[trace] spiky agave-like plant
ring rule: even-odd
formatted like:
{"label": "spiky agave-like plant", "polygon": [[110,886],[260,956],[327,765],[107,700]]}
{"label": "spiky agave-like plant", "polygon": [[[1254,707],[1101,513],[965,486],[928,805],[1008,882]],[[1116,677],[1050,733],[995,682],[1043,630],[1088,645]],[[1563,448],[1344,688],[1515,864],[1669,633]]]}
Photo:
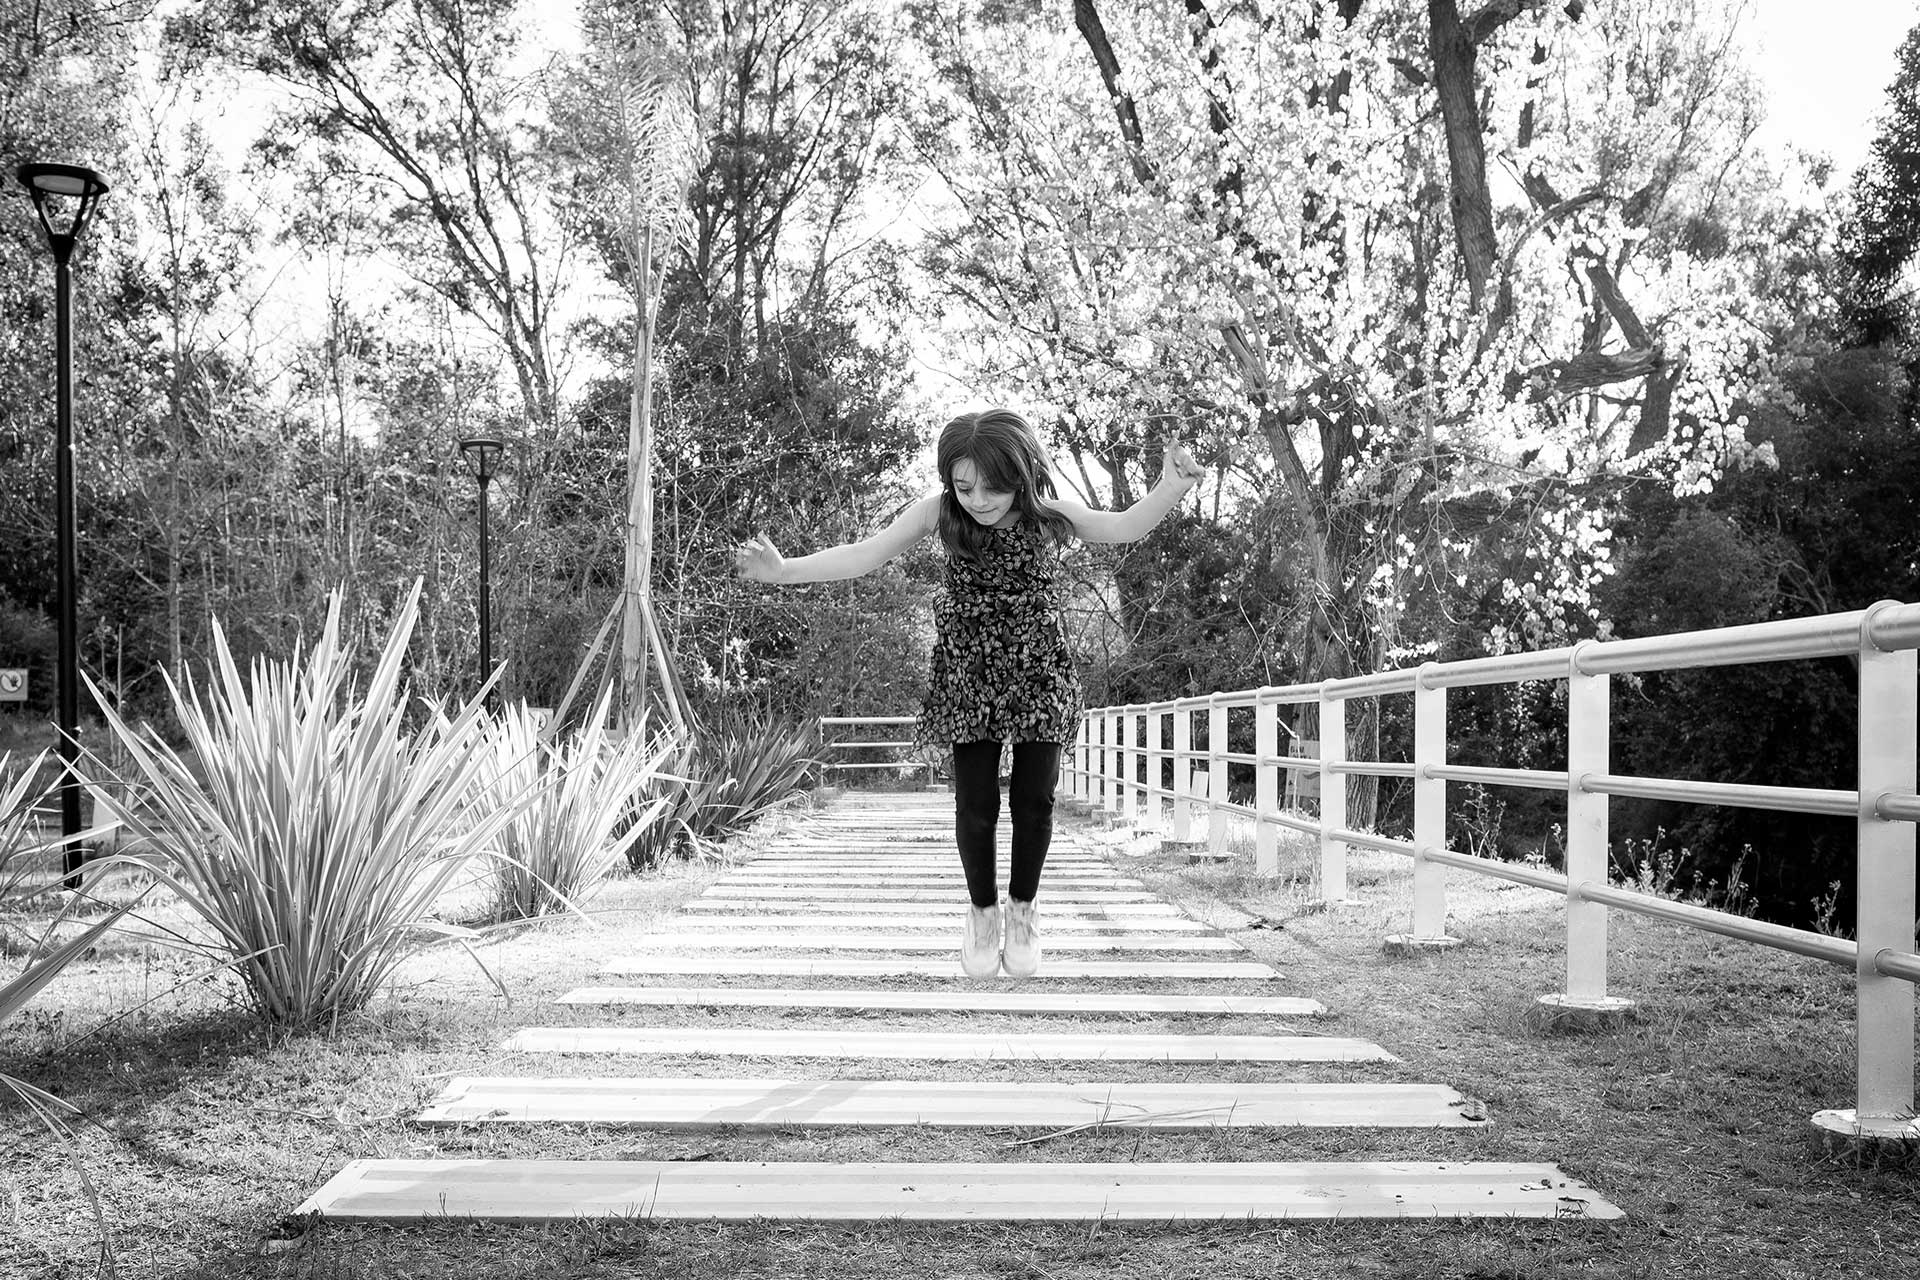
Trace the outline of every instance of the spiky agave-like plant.
{"label": "spiky agave-like plant", "polygon": [[368,1003],[406,957],[435,939],[471,933],[435,918],[435,904],[487,849],[526,798],[481,804],[474,784],[487,760],[479,698],[450,715],[434,706],[419,727],[412,725],[402,671],[421,596],[417,580],[396,619],[365,689],[352,683],[353,662],[341,639],[342,596],[334,592],[321,638],[310,652],[285,661],[257,660],[243,676],[216,621],[215,660],[207,688],[168,686],[194,765],[153,731],[128,724],[96,689],[96,699],[129,763],[126,776],[90,779],[97,804],[134,838],[134,850],[116,860],[146,869],[210,926],[262,1020],[292,1030],[318,1030]]}
{"label": "spiky agave-like plant", "polygon": [[501,920],[527,919],[562,910],[578,911],[632,845],[644,838],[664,807],[664,800],[640,801],[640,794],[660,782],[660,766],[674,748],[671,736],[631,733],[616,741],[606,730],[607,697],[603,696],[580,726],[557,737],[544,736],[532,712],[523,705],[507,709],[487,727],[491,760],[479,783],[490,807],[514,806],[516,817],[500,828],[495,843],[493,916]]}

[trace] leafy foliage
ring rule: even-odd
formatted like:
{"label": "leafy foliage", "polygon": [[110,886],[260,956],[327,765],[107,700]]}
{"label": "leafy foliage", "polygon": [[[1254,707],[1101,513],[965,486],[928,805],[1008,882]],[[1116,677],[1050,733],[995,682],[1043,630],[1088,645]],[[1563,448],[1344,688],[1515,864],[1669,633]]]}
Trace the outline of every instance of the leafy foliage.
{"label": "leafy foliage", "polygon": [[244,676],[215,624],[216,662],[204,694],[193,681],[172,690],[183,749],[129,723],[102,700],[102,709],[130,772],[90,779],[99,811],[118,820],[145,850],[120,855],[170,889],[213,929],[218,947],[230,956],[254,1010],[268,1024],[302,1032],[322,1028],[365,1005],[402,961],[426,943],[463,932],[435,919],[435,905],[516,816],[516,803],[480,808],[478,782],[489,760],[478,699],[451,715],[432,707],[415,728],[402,676],[420,599],[417,583],[401,608],[364,690],[355,686],[353,655],[341,640],[341,597],[335,594],[322,635],[309,653],[279,662],[260,658]]}
{"label": "leafy foliage", "polygon": [[0,906],[33,892],[38,888],[37,872],[44,870],[42,863],[52,843],[40,836],[37,810],[56,793],[59,774],[53,774],[51,781],[42,768],[48,757],[43,752],[24,763],[17,763],[10,753],[0,753]]}
{"label": "leafy foliage", "polygon": [[[537,716],[523,704],[507,709],[484,725],[490,759],[478,782],[481,811],[504,811],[514,815],[499,831],[492,849],[495,879],[493,917],[498,920],[528,919],[562,910],[578,910],[604,882],[607,873],[660,822],[674,792],[673,780],[659,778],[661,765],[672,750],[669,738],[632,733],[615,742],[607,738],[605,698],[576,730],[556,741],[544,736]],[[636,800],[642,792],[656,793],[651,801]]]}
{"label": "leafy foliage", "polygon": [[739,829],[792,798],[818,764],[819,740],[816,726],[810,722],[791,722],[760,715],[730,716],[695,730],[668,760],[662,772],[668,779],[658,793],[642,797],[646,805],[664,805],[659,817],[648,826],[646,837],[628,846],[628,860],[636,869],[658,865],[672,855],[702,852],[727,833]]}

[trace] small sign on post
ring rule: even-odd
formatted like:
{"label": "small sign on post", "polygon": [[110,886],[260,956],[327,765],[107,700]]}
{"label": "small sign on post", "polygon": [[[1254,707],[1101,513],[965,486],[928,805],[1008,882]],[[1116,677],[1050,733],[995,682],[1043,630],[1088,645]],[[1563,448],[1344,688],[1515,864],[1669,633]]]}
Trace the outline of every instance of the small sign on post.
{"label": "small sign on post", "polygon": [[28,670],[18,668],[0,668],[0,702],[23,702],[27,700]]}

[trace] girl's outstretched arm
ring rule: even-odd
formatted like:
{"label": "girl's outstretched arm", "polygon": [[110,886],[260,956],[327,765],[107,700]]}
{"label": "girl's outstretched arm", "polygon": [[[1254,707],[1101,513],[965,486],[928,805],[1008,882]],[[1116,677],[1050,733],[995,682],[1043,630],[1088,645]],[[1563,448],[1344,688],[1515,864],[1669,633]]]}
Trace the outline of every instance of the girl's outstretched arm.
{"label": "girl's outstretched arm", "polygon": [[1180,500],[1205,474],[1205,470],[1182,443],[1171,441],[1166,446],[1160,479],[1151,491],[1123,512],[1095,510],[1076,500],[1068,498],[1046,499],[1047,505],[1069,517],[1079,540],[1091,543],[1129,543],[1141,538],[1162,520]]}
{"label": "girl's outstretched arm", "polygon": [[790,559],[784,558],[763,533],[736,549],[736,571],[751,580],[788,584],[852,578],[865,575],[894,558],[936,527],[940,495],[935,493],[913,503],[883,529],[862,541],[838,546]]}

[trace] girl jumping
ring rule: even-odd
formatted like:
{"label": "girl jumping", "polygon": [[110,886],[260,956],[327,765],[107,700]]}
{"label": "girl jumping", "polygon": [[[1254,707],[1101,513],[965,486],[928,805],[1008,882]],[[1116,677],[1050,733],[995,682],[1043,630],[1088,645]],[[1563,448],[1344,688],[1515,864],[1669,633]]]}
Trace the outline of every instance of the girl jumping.
{"label": "girl jumping", "polygon": [[[1073,738],[1081,708],[1080,687],[1059,621],[1059,546],[1070,536],[1089,543],[1129,543],[1151,530],[1205,474],[1187,449],[1174,441],[1166,446],[1160,480],[1146,496],[1123,512],[1099,511],[1057,493],[1036,431],[1012,410],[994,409],[957,417],[943,429],[936,452],[941,490],[913,503],[881,531],[863,540],[786,560],[764,534],[738,547],[736,565],[743,577],[773,583],[802,583],[865,576],[937,530],[947,554],[946,586],[935,612],[937,633],[918,738],[952,748],[956,836],[971,903],[961,945],[961,968],[970,977],[989,977],[1000,967],[1016,978],[1036,973],[1041,954],[1035,899],[1052,832],[1053,795],[1062,745]],[[998,771],[1002,742],[1011,742],[1011,865],[1004,922],[996,884],[995,833],[1000,807]]]}

